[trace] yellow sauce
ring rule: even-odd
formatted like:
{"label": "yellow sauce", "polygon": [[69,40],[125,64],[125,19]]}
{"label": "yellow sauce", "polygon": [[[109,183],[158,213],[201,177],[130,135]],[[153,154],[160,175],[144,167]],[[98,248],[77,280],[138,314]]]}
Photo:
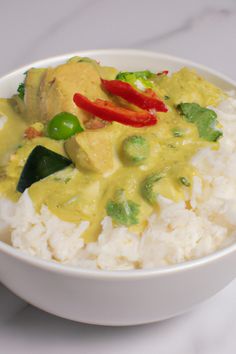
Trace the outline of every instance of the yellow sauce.
{"label": "yellow sauce", "polygon": [[12,106],[9,100],[4,99],[0,99],[0,119],[4,117],[6,119],[5,124],[1,127],[0,132],[0,165],[5,164],[11,153],[15,150],[22,139],[24,130],[26,126],[25,122],[22,119],[15,111]]}
{"label": "yellow sauce", "polygon": [[[168,113],[158,113],[159,122],[155,126],[144,128],[134,128],[114,123],[107,128],[111,138],[114,157],[113,169],[105,173],[91,172],[71,166],[48,177],[34,184],[29,189],[29,193],[38,212],[44,203],[56,215],[63,220],[73,222],[78,222],[82,220],[90,221],[90,226],[84,234],[85,242],[95,241],[100,230],[100,222],[106,214],[106,203],[112,199],[117,189],[124,189],[128,199],[140,205],[139,223],[129,228],[138,233],[142,231],[146,224],[146,220],[156,207],[146,201],[140,192],[140,185],[146,177],[153,173],[166,172],[166,177],[159,181],[156,192],[175,201],[186,200],[186,196],[191,188],[183,186],[178,179],[185,176],[191,182],[196,172],[190,162],[191,158],[201,147],[208,146],[217,149],[219,143],[210,143],[200,139],[195,125],[187,122],[182,118],[175,108],[175,104],[182,102],[196,102],[204,106],[217,104],[223,95],[221,91],[192,72],[185,69],[169,78],[160,79],[158,92],[161,97],[170,96],[165,102],[168,106]],[[15,150],[6,166],[3,170],[0,183],[0,193],[14,200],[20,198],[20,193],[16,192],[16,186],[22,169],[29,154],[35,146],[42,145],[65,156],[64,143],[46,138],[38,138],[27,141],[21,138],[25,123],[13,109],[11,101],[0,99],[0,112],[8,117],[8,122],[0,132],[0,156],[3,160],[10,151]],[[124,139],[132,135],[142,135],[148,140],[150,147],[150,153],[146,161],[141,165],[132,166],[126,163],[121,156],[121,146]],[[184,132],[183,137],[175,137],[172,131],[177,128]],[[181,91],[177,82],[181,79]],[[21,148],[15,149],[21,140]]]}

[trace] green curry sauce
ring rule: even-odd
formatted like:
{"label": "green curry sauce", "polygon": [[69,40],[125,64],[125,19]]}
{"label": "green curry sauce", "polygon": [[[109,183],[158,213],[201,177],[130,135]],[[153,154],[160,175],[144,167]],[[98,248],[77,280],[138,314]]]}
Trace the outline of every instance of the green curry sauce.
{"label": "green curry sauce", "polygon": [[[139,73],[136,78],[134,73],[128,75],[119,74],[118,79],[129,81],[136,88],[141,86],[136,80],[141,80],[141,85],[152,89],[165,103],[168,108],[167,113],[157,113],[158,123],[149,127],[135,128],[114,122],[105,124],[101,127],[91,126],[96,120],[87,113],[76,107],[72,100],[74,92],[82,93],[92,100],[98,98],[108,100],[124,106],[131,106],[121,100],[106,93],[101,87],[100,78],[115,79],[118,73],[116,69],[108,67],[102,67],[94,61],[88,59],[84,61],[79,58],[75,58],[67,63],[54,68],[28,70],[23,91],[21,85],[20,96],[15,96],[11,99],[0,99],[0,115],[7,117],[7,121],[0,131],[0,149],[1,169],[0,194],[17,202],[21,194],[16,189],[20,176],[29,155],[36,146],[40,145],[70,159],[71,165],[32,184],[28,189],[36,210],[40,211],[42,204],[47,205],[50,211],[63,220],[78,223],[82,220],[87,220],[91,223],[84,235],[85,242],[95,241],[101,229],[101,220],[107,215],[111,216],[115,225],[125,225],[138,234],[145,228],[149,215],[154,211],[158,212],[157,196],[161,195],[177,202],[185,199],[187,207],[191,207],[189,201],[193,177],[198,173],[191,164],[191,159],[198,150],[207,146],[213,149],[218,149],[218,140],[222,134],[215,113],[211,110],[205,108],[210,105],[216,106],[224,96],[221,90],[211,84],[191,70],[184,68],[171,75],[150,75],[145,71],[143,76]],[[61,112],[68,112],[78,117],[84,128],[66,140],[55,140],[46,135],[48,121]],[[41,135],[30,139],[24,136],[24,132],[27,127],[38,129]]]}

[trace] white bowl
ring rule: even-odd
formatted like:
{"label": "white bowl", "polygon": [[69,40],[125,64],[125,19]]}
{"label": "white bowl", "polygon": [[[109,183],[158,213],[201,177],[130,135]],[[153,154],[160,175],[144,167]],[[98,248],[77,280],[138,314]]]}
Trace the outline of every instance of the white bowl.
{"label": "white bowl", "polygon": [[[88,323],[104,325],[132,325],[153,322],[163,320],[184,312],[190,309],[195,305],[215,294],[236,277],[236,244],[206,257],[163,269],[148,270],[116,271],[86,270],[48,262],[27,255],[0,241],[0,281],[13,292],[28,302],[48,312],[68,319]],[[76,55],[92,57],[99,60],[106,65],[112,65],[122,70],[138,70],[147,69],[158,71],[166,69],[174,71],[183,66],[196,68],[198,72],[210,81],[225,90],[235,89],[236,83],[221,74],[200,65],[181,59],[162,54],[133,50],[96,50],[69,54],[40,61],[23,67],[0,79],[0,97],[8,97],[15,93],[17,86],[23,77],[23,73],[30,67],[41,67],[60,64],[70,57]]]}

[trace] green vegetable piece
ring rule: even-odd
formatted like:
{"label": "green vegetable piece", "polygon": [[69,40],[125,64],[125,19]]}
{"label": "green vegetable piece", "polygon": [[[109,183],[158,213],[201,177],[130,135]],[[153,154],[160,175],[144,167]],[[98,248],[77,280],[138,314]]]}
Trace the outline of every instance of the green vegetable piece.
{"label": "green vegetable piece", "polygon": [[119,72],[116,77],[117,80],[125,81],[131,77],[135,77],[135,79],[139,79],[140,78],[145,79],[149,79],[157,75],[148,70],[143,70],[145,71],[128,72]]}
{"label": "green vegetable piece", "polygon": [[28,157],[19,179],[17,186],[17,191],[23,193],[25,189],[30,187],[34,183],[58,171],[63,169],[68,166],[72,163],[72,161],[59,154],[44,147],[45,146],[37,145],[32,151]]}
{"label": "green vegetable piece", "polygon": [[22,100],[24,99],[25,91],[25,85],[22,81],[22,83],[20,83],[17,89],[18,94],[19,98],[23,99]]}
{"label": "green vegetable piece", "polygon": [[187,187],[190,187],[191,185],[191,184],[187,178],[185,177],[180,177],[179,179],[180,183]]}
{"label": "green vegetable piece", "polygon": [[[146,88],[150,88],[153,87],[153,83],[150,80],[155,77],[156,79],[156,74],[153,73],[148,70],[143,70],[145,71],[127,72],[119,72],[116,77],[116,80],[119,80],[127,82],[134,86],[138,88],[140,88],[140,85],[142,85]],[[138,80],[138,84],[137,82]]]}
{"label": "green vegetable piece", "polygon": [[73,62],[85,62],[93,64],[98,64],[97,61],[88,57],[83,57],[75,56],[73,57],[72,57],[67,61],[68,63]]}
{"label": "green vegetable piece", "polygon": [[184,131],[182,129],[178,128],[173,128],[172,131],[174,137],[183,137],[184,135]]}
{"label": "green vegetable piece", "polygon": [[138,224],[139,205],[132,201],[126,199],[124,190],[118,190],[116,193],[114,200],[108,202],[106,207],[107,215],[111,217],[116,224],[128,226]]}
{"label": "green vegetable piece", "polygon": [[149,154],[149,144],[147,140],[147,139],[142,136],[136,135],[135,135],[127,137],[123,142],[122,147],[122,152],[124,157],[127,162],[134,164],[140,164],[144,162],[147,158]]}
{"label": "green vegetable piece", "polygon": [[[17,89],[18,95],[20,99],[24,100],[25,90],[25,82],[21,82],[23,83],[20,83]],[[26,71],[22,74],[27,75],[28,71],[28,70]]]}
{"label": "green vegetable piece", "polygon": [[205,140],[212,142],[216,142],[223,134],[220,130],[216,129],[215,127],[217,123],[217,114],[213,110],[206,108],[202,107],[196,103],[182,103],[177,106],[177,108],[184,117],[186,121],[191,123],[195,123],[198,129],[199,136]]}
{"label": "green vegetable piece", "polygon": [[74,135],[77,133],[84,131],[77,117],[74,115],[70,113],[66,112],[61,112],[53,117],[49,122],[47,128],[47,132],[49,137],[56,140],[65,140]]}
{"label": "green vegetable piece", "polygon": [[169,96],[165,95],[164,98],[164,100],[169,100],[171,98]]}
{"label": "green vegetable piece", "polygon": [[94,63],[94,62],[97,63],[96,61],[88,57],[81,57],[78,62],[81,62]]}
{"label": "green vegetable piece", "polygon": [[156,183],[158,183],[158,181],[164,177],[165,177],[165,173],[154,173],[146,178],[142,183],[141,186],[141,193],[144,199],[148,201],[151,204],[156,204],[157,194],[154,189]]}

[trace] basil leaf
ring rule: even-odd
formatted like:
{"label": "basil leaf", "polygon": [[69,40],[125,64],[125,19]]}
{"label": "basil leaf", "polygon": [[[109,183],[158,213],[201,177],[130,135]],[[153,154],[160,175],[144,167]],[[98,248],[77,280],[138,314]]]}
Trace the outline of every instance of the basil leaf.
{"label": "basil leaf", "polygon": [[196,124],[198,130],[199,136],[205,140],[212,142],[215,142],[224,134],[214,126],[218,123],[217,118],[217,114],[213,110],[206,108],[202,107],[196,103],[181,103],[176,107],[183,116],[186,121]]}
{"label": "basil leaf", "polygon": [[138,223],[139,205],[132,201],[126,199],[125,194],[123,190],[118,190],[116,193],[114,200],[112,200],[108,202],[106,207],[107,215],[111,217],[117,224],[128,226],[134,225]]}

